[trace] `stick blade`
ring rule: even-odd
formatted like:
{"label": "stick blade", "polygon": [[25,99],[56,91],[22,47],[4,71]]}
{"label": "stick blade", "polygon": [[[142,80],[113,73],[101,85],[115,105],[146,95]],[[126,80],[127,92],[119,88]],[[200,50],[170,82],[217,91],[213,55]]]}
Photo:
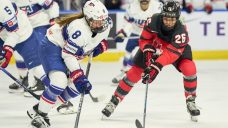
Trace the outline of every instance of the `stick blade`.
{"label": "stick blade", "polygon": [[92,101],[95,102],[100,102],[105,100],[105,95],[101,95],[97,97],[95,97],[91,96]]}
{"label": "stick blade", "polygon": [[135,123],[136,127],[139,128],[143,128],[143,127],[139,120],[137,119],[136,118]]}

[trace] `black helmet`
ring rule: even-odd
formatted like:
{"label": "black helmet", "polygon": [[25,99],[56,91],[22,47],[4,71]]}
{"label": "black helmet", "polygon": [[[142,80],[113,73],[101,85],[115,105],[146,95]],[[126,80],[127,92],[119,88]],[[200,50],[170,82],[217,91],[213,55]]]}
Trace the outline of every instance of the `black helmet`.
{"label": "black helmet", "polygon": [[166,1],[163,6],[162,8],[161,15],[166,17],[170,17],[177,18],[177,20],[180,16],[181,12],[180,6],[180,3],[177,1],[169,0],[171,1]]}

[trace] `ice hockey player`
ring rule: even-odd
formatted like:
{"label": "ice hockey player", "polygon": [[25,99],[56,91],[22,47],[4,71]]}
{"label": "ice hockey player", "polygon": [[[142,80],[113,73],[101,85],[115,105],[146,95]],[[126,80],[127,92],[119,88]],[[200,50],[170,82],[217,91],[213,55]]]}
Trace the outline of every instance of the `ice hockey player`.
{"label": "ice hockey player", "polygon": [[190,45],[188,44],[189,40],[188,33],[186,30],[186,26],[181,23],[179,19],[181,11],[179,3],[171,0],[164,3],[161,13],[154,14],[151,18],[147,20],[147,23],[144,28],[140,37],[139,44],[140,48],[134,57],[134,64],[131,69],[127,72],[126,76],[121,80],[110,101],[102,111],[103,114],[108,117],[112,114],[117,106],[131,90],[138,81],[142,78],[142,83],[146,84],[147,80],[150,84],[157,76],[164,66],[172,64],[179,72],[183,74],[183,80],[185,92],[186,101],[187,109],[191,116],[194,117],[200,115],[200,110],[196,107],[195,103],[197,82],[196,69],[195,63],[192,59],[192,53]]}
{"label": "ice hockey player", "polygon": [[[12,1],[17,5],[20,10],[25,11],[27,15],[31,24],[32,24],[34,30],[39,40],[39,42],[45,37],[47,29],[52,25],[54,24],[54,19],[58,17],[59,17],[59,7],[57,3],[55,1],[51,0],[31,0],[33,1],[27,0],[22,0],[24,1],[18,0],[10,0]],[[39,79],[35,77],[34,83],[30,82],[30,84],[32,83],[33,85],[29,85],[28,89],[38,95],[41,95],[45,88],[43,83]],[[14,52],[14,56],[16,60],[16,65],[20,74],[25,74],[28,72],[22,57],[18,54]],[[69,114],[77,112],[74,110],[73,105],[69,100],[69,103],[64,104],[60,105],[57,109],[57,111],[63,114]],[[13,84],[9,86],[10,90],[10,92],[14,92],[21,91],[21,87],[18,84],[14,83]],[[28,85],[28,77],[29,76],[25,75],[24,79],[23,78],[22,82],[24,85]],[[27,91],[23,93],[26,97],[31,96]],[[22,79],[24,75],[20,75]],[[33,77],[32,75],[28,75],[31,77]]]}
{"label": "ice hockey player", "polygon": [[[48,117],[48,113],[53,106],[60,103],[68,101],[68,100],[77,96],[81,93],[88,94],[92,87],[91,83],[89,82],[80,66],[79,60],[81,60],[89,55],[97,56],[107,50],[107,42],[106,40],[109,34],[110,30],[112,26],[112,21],[108,16],[108,12],[105,6],[98,0],[89,0],[84,5],[82,13],[76,14],[57,20],[55,25],[48,29],[46,37],[42,42],[40,49],[39,47],[41,60],[46,73],[49,77],[51,82],[50,86],[44,91],[40,99],[39,103],[34,106],[31,110],[27,111],[27,113],[32,120],[31,125],[38,128],[45,128],[50,126],[49,118]],[[66,75],[67,69],[70,71],[70,77],[73,83],[73,87],[68,84],[67,73]]]}
{"label": "ice hockey player", "polygon": [[38,52],[37,48],[39,44],[39,42],[27,17],[21,10],[17,8],[16,4],[8,0],[2,0],[0,6],[0,36],[4,43],[3,46],[2,50],[0,52],[0,66],[5,69],[8,65],[15,49],[21,56],[22,56],[27,68],[34,74],[34,76],[40,79],[43,77],[42,82],[49,84],[49,80],[46,76],[41,64],[40,60],[38,56]]}
{"label": "ice hockey player", "polygon": [[[151,17],[154,13],[156,13],[160,12],[161,3],[156,1],[157,0],[135,0],[134,2],[130,4],[128,9],[126,11],[124,18],[125,23],[121,30],[119,30],[115,38],[115,42],[123,42],[125,37],[139,37],[139,36],[141,33],[144,25],[147,19],[147,18]],[[129,39],[127,42],[125,49],[125,55],[123,61],[123,66],[120,73],[112,79],[112,83],[117,85],[119,81],[120,80],[121,80],[125,74],[129,69],[132,65],[132,57],[134,53],[132,53],[134,49],[138,46],[138,40],[140,39],[136,38],[138,39]]]}
{"label": "ice hockey player", "polygon": [[[28,17],[30,22],[32,25],[37,36],[40,41],[44,38],[47,30],[54,22],[54,18],[58,17],[59,15],[59,7],[57,3],[52,0],[22,0],[24,1],[18,0],[10,0],[13,2],[17,5],[19,9],[20,9],[26,13]],[[28,80],[28,71],[22,57],[16,52],[15,51],[14,56],[16,60],[16,66],[18,70],[20,78],[22,78],[22,80],[21,80],[23,84],[28,85],[28,81],[30,82],[28,89],[33,92],[39,95],[41,95],[44,89],[44,86],[42,82],[37,78],[31,78]],[[21,88],[17,83],[13,83],[13,84],[9,86],[9,92],[21,92]],[[28,92],[24,92],[25,97],[31,96]],[[31,72],[29,76],[33,77]]]}

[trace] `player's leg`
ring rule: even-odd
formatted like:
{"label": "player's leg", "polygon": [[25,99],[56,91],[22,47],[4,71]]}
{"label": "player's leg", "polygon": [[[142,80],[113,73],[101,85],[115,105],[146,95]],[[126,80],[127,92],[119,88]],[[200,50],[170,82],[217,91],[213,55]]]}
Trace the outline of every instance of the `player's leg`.
{"label": "player's leg", "polygon": [[77,111],[73,105],[69,100],[78,96],[79,95],[81,94],[77,91],[77,90],[74,84],[72,84],[68,83],[68,85],[63,92],[64,93],[62,93],[59,95],[56,103],[55,106],[58,106],[57,109],[58,112],[62,114],[71,114],[76,112]]}
{"label": "player's leg", "polygon": [[188,45],[183,53],[183,54],[179,60],[178,59],[174,65],[183,75],[183,80],[185,92],[186,101],[187,109],[191,116],[196,116],[200,115],[200,110],[196,107],[195,102],[196,97],[197,81],[197,73],[196,66],[193,60],[192,61],[192,56],[191,47]]}
{"label": "player's leg", "polygon": [[[133,56],[135,55],[132,55],[132,51],[138,46],[138,39],[129,39],[126,45],[125,51],[125,55],[123,59],[123,65],[120,71],[120,74],[119,74],[112,79],[112,83],[114,84],[118,84],[121,79],[123,78],[126,73],[131,67],[133,64]],[[137,36],[139,35],[134,34],[131,34],[131,37]]]}
{"label": "player's leg", "polygon": [[[16,50],[14,53],[14,57],[16,61],[16,65],[17,71],[19,75],[19,79],[23,85],[25,85],[27,88],[28,84],[28,70],[21,55],[20,56]],[[12,93],[18,93],[18,92],[20,93],[24,91],[25,90],[21,87],[20,86],[20,85],[15,82],[10,85],[9,86],[9,92]]]}
{"label": "player's leg", "polygon": [[40,125],[50,126],[50,124],[48,116],[49,111],[53,108],[58,96],[63,92],[67,85],[67,77],[65,73],[61,71],[52,71],[49,73],[50,83],[50,84],[46,90],[45,88],[45,90],[41,96],[39,103],[33,106],[33,107],[31,110],[27,111],[28,116],[32,119],[31,123],[33,126]]}
{"label": "player's leg", "polygon": [[38,49],[39,43],[35,34],[35,32],[33,32],[31,36],[25,41],[17,45],[16,46],[15,48],[20,55],[22,56],[27,68],[29,69],[29,73],[32,73],[37,81],[35,85],[30,87],[29,86],[29,90],[33,92],[38,94],[38,95],[45,89],[43,81],[41,83],[41,77],[45,76],[45,73],[41,65],[41,62],[38,53]]}
{"label": "player's leg", "polygon": [[107,117],[109,117],[114,111],[117,106],[131,90],[134,86],[134,84],[138,82],[141,78],[141,75],[144,70],[145,67],[143,61],[143,55],[141,51],[139,49],[134,58],[134,64],[126,74],[126,76],[124,76],[122,80],[120,80],[119,84],[115,91],[113,96],[112,97],[110,101],[102,111],[103,114]]}
{"label": "player's leg", "polygon": [[[31,116],[32,120],[32,125],[38,124],[42,124],[43,120],[44,121],[48,124],[49,123],[44,120],[47,118],[48,113],[50,110],[54,105],[57,100],[57,98],[65,89],[67,85],[68,80],[67,79],[66,71],[66,67],[63,61],[62,62],[61,52],[61,48],[57,46],[45,39],[39,48],[39,54],[41,62],[45,71],[48,75],[48,77],[50,80],[50,84],[46,83],[47,86],[40,99],[40,100],[39,104],[35,105],[31,110],[27,112],[30,118]],[[37,115],[40,118],[36,118]],[[42,77],[41,80],[43,80]]]}
{"label": "player's leg", "polygon": [[200,115],[200,110],[196,107],[195,102],[196,95],[197,81],[196,68],[195,64],[192,60],[184,59],[182,60],[181,60],[179,64],[179,68],[183,74],[185,93],[187,107],[188,111],[192,116],[196,116]]}
{"label": "player's leg", "polygon": [[[36,94],[41,95],[43,91],[45,88],[44,81],[43,83],[41,79],[46,79],[45,77],[47,76],[41,76],[44,75],[44,70],[43,72],[42,67],[38,67],[38,69],[42,70],[42,73],[38,71],[37,69],[38,73],[36,73],[36,77],[35,75],[33,79],[36,81],[34,83],[30,85],[29,90],[36,93]],[[37,40],[38,43],[41,44],[42,39],[45,37],[47,29],[51,26],[49,25],[44,25],[46,26],[41,26],[34,28],[34,32],[36,36],[36,38],[40,40],[40,41]],[[27,92],[26,93],[25,91],[24,96],[28,97],[32,96]],[[28,76],[32,76],[34,74],[30,73],[29,73],[30,75]],[[34,36],[33,38],[35,38]]]}

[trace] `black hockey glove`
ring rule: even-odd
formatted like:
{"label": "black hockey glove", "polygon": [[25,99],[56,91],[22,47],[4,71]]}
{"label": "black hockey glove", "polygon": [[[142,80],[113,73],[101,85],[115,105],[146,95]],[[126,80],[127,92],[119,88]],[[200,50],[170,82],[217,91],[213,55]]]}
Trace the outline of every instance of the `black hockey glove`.
{"label": "black hockey glove", "polygon": [[153,62],[155,63],[153,63],[145,69],[143,74],[142,75],[142,83],[146,84],[147,80],[149,84],[150,83],[156,78],[156,77],[161,70],[163,66],[159,63]]}
{"label": "black hockey glove", "polygon": [[150,65],[154,60],[155,55],[154,54],[156,53],[156,49],[151,45],[148,44],[144,46],[143,53],[144,63],[146,67],[150,66]]}

